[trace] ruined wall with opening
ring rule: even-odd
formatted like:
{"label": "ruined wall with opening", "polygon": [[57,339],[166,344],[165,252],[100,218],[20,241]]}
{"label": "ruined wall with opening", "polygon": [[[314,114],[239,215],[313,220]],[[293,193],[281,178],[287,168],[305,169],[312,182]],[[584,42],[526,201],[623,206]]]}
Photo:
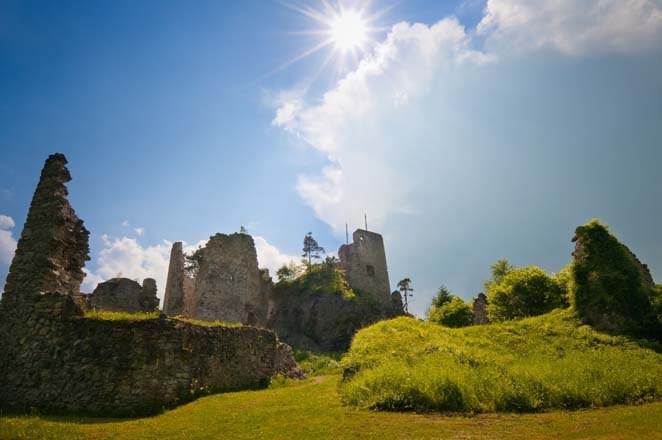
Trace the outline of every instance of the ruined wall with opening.
{"label": "ruined wall with opening", "polygon": [[383,239],[380,234],[358,228],[353,234],[353,243],[341,246],[338,252],[340,262],[338,267],[344,270],[350,287],[371,294],[374,299],[384,306],[390,307],[392,300]]}
{"label": "ruined wall with opening", "polygon": [[171,252],[167,282],[164,300],[164,312],[169,316],[181,315],[192,318],[210,321],[216,320],[230,322],[237,322],[249,325],[266,326],[272,282],[267,270],[259,269],[254,241],[251,236],[243,233],[227,234],[218,233],[212,237],[200,251],[199,266],[191,278],[185,271],[185,259],[181,242],[174,243]]}

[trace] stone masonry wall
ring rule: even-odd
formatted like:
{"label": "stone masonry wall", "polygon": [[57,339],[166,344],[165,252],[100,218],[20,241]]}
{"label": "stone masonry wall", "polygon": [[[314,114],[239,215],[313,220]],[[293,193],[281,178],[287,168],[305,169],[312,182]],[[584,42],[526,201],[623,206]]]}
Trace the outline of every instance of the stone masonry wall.
{"label": "stone masonry wall", "polygon": [[53,154],[46,160],[36,189],[28,213],[6,281],[4,297],[8,300],[19,302],[23,300],[31,301],[25,296],[36,295],[40,292],[53,291],[75,294],[79,293],[80,285],[85,275],[82,268],[89,257],[89,248],[88,244],[89,234],[67,200],[68,193],[65,183],[72,179],[66,166],[67,160],[63,154]]}
{"label": "stone masonry wall", "polygon": [[183,251],[183,246],[182,242],[174,242],[171,251],[167,279],[165,289],[163,309],[164,313],[169,316],[173,316],[182,315],[184,310],[185,286],[186,279],[185,268],[185,263]]}
{"label": "stone masonry wall", "polygon": [[212,236],[203,249],[199,268],[196,277],[190,316],[205,320],[217,320],[264,326],[267,319],[268,298],[263,283],[263,275],[258,267],[257,256],[253,239],[250,235],[240,233],[230,234],[217,234]]}
{"label": "stone masonry wall", "polygon": [[143,286],[133,280],[125,278],[114,278],[98,284],[94,291],[89,297],[88,302],[90,308],[102,310],[133,313],[136,312],[153,312],[158,306],[158,302],[156,284],[155,280],[147,277],[143,282]]}
{"label": "stone masonry wall", "polygon": [[35,408],[45,412],[56,412],[134,416],[154,413],[212,392],[264,387],[276,373],[299,374],[288,346],[279,343],[273,331],[250,327],[207,327],[165,318],[136,321],[109,321],[84,318],[71,296],[51,293],[38,296],[29,314],[19,313],[0,304],[0,408],[19,410]]}

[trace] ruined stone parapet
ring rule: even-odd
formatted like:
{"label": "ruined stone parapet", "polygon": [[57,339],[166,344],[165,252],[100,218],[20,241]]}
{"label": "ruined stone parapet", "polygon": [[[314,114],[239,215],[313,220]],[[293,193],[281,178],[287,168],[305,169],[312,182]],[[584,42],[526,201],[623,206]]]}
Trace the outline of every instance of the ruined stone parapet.
{"label": "ruined stone parapet", "polygon": [[167,279],[164,296],[163,311],[167,316],[173,316],[182,315],[184,311],[185,285],[187,278],[185,272],[185,263],[182,242],[176,242],[172,244]]}
{"label": "ruined stone parapet", "polygon": [[113,278],[98,285],[88,300],[89,306],[94,309],[110,311],[135,313],[136,312],[150,312],[155,310],[158,306],[158,299],[156,295],[156,281],[150,278],[145,279],[142,286],[136,281],[125,278]]}
{"label": "ruined stone parapet", "polygon": [[260,326],[265,326],[267,318],[268,299],[258,264],[254,241],[250,235],[240,233],[230,234],[217,234],[212,236],[203,249],[199,268],[195,279],[191,315],[197,319],[236,322]]}
{"label": "ruined stone parapet", "polygon": [[301,377],[301,372],[293,358],[291,349],[280,342],[272,331],[250,327],[201,326],[173,319],[121,320],[102,320],[82,317],[71,296],[56,294],[40,295],[30,314],[17,319],[0,315],[0,395],[0,410],[37,410],[44,412],[114,416],[138,416],[161,412],[165,408],[173,407],[210,393],[266,387],[274,375],[281,374],[290,377]]}
{"label": "ruined stone parapet", "polygon": [[152,278],[145,278],[143,281],[141,293],[140,300],[139,299],[140,307],[145,311],[153,311],[157,309],[159,305],[159,300],[157,294],[157,287],[156,280]]}
{"label": "ruined stone parapet", "polygon": [[10,301],[33,300],[41,292],[55,291],[68,294],[78,294],[85,274],[82,269],[89,256],[89,233],[67,200],[68,193],[65,183],[71,180],[65,156],[61,154],[54,154],[48,157],[42,170],[40,180],[35,191],[24,227],[6,280],[4,297]]}
{"label": "ruined stone parapet", "polygon": [[381,235],[367,230],[358,229],[353,234],[353,243],[341,246],[338,252],[340,262],[338,267],[344,271],[349,285],[352,289],[357,289],[369,294],[377,301],[385,307],[391,307],[391,293],[383,239]]}
{"label": "ruined stone parapet", "polygon": [[487,298],[485,294],[481,292],[477,296],[473,301],[473,323],[476,325],[482,325],[489,324],[489,320],[487,314]]}

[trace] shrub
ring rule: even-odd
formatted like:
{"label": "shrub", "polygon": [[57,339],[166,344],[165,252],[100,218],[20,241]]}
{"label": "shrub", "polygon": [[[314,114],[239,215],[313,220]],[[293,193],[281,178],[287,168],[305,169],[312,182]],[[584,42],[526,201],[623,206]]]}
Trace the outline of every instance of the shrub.
{"label": "shrub", "polygon": [[608,228],[597,220],[593,220],[577,228],[573,240],[576,244],[572,269],[573,296],[573,304],[582,321],[605,330],[623,332],[641,333],[655,327],[658,323],[651,303],[656,295],[656,288],[646,267],[640,263],[632,252],[609,232]]}
{"label": "shrub", "polygon": [[348,354],[342,359],[343,377],[339,390],[343,402],[348,405],[383,410],[448,411],[467,413],[508,411],[531,412],[645,402],[662,398],[662,354],[642,347],[625,337],[602,334],[581,323],[570,310],[560,309],[538,317],[483,326],[451,329],[405,317],[380,322],[357,333]]}
{"label": "shrub", "polygon": [[537,266],[513,269],[503,276],[499,282],[490,283],[488,293],[488,315],[491,322],[497,322],[540,315],[560,306],[564,303],[562,290],[556,282]]}
{"label": "shrub", "polygon": [[449,327],[463,327],[471,325],[473,321],[473,312],[471,307],[462,299],[456,296],[452,296],[440,306],[437,306],[433,303],[428,313],[429,321]]}

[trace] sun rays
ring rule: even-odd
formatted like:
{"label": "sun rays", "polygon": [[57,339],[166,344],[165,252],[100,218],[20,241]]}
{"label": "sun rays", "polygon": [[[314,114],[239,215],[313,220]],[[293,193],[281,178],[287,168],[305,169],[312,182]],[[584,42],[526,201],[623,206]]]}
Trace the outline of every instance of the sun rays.
{"label": "sun rays", "polygon": [[312,20],[316,27],[312,29],[287,32],[293,35],[313,36],[316,40],[311,46],[276,68],[272,73],[282,70],[312,55],[324,50],[330,51],[316,72],[315,78],[324,71],[335,60],[334,72],[336,77],[344,73],[347,68],[357,63],[363,54],[370,50],[376,43],[375,34],[385,31],[386,27],[377,26],[376,21],[395,5],[381,9],[375,13],[371,13],[370,9],[372,1],[368,0],[356,0],[351,4],[341,1],[334,4],[328,0],[321,0],[321,5],[317,8],[301,1],[284,1],[282,4],[292,10]]}

